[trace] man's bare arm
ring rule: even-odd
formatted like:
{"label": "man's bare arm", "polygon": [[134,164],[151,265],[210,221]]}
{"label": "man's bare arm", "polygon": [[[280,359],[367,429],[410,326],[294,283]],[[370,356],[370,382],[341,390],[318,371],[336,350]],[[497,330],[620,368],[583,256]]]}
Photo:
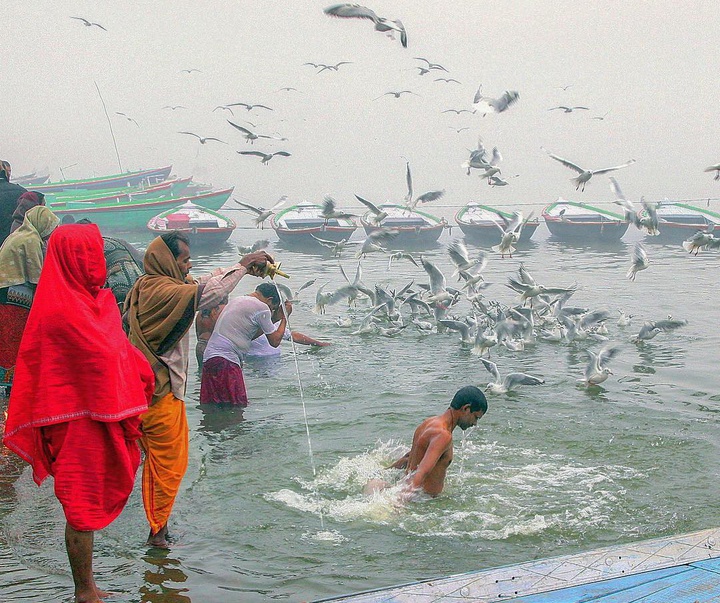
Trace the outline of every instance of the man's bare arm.
{"label": "man's bare arm", "polygon": [[450,432],[440,431],[432,437],[424,455],[412,477],[410,482],[412,489],[418,489],[422,488],[427,475],[432,471],[441,457],[452,443],[452,436]]}
{"label": "man's bare arm", "polygon": [[405,469],[407,466],[409,461],[410,451],[409,451],[405,455],[386,468],[389,469]]}

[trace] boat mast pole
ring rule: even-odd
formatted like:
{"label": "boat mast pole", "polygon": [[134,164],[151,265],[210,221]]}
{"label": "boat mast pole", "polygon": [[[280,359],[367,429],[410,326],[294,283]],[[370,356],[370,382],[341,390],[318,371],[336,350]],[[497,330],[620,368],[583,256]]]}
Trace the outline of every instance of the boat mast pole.
{"label": "boat mast pole", "polygon": [[95,80],[94,83],[101,101],[107,120],[116,154],[117,159],[120,171],[120,174],[124,172],[121,161],[114,133],[110,119],[108,114],[107,109],[99,88]]}

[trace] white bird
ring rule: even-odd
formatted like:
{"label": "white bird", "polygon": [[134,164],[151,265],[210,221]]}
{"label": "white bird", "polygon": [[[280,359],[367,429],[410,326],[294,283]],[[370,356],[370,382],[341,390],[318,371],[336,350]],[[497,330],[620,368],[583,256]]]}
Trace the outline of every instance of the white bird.
{"label": "white bird", "polygon": [[547,110],[549,111],[558,110],[563,110],[564,113],[570,113],[574,111],[575,110],[589,110],[589,108],[588,107],[580,106],[557,106],[549,109]]}
{"label": "white bird", "polygon": [[251,246],[237,246],[238,251],[241,255],[245,255],[253,252],[265,249],[270,246],[270,241],[267,239],[256,240]]}
{"label": "white bird", "polygon": [[127,120],[133,122],[138,128],[139,126],[139,125],[137,121],[128,115],[122,112],[118,112],[116,111],[115,113],[120,116],[124,117]]}
{"label": "white bird", "polygon": [[369,209],[373,215],[372,220],[378,226],[389,214],[371,202],[355,194],[356,199]]}
{"label": "white bird", "polygon": [[347,238],[344,238],[339,241],[334,241],[322,238],[310,233],[311,237],[317,241],[320,245],[326,248],[331,250],[331,256],[335,257],[339,257],[347,244],[356,244],[353,242],[349,242]]}
{"label": "white bird", "polygon": [[578,380],[588,386],[597,385],[605,381],[613,372],[605,365],[620,352],[619,346],[613,345],[606,345],[596,354],[590,350],[586,350],[589,360],[585,370],[584,379]]}
{"label": "white bird", "polygon": [[236,102],[238,103],[233,103],[223,106],[226,107],[241,106],[246,108],[247,112],[255,108],[262,108],[268,110],[273,111],[273,109],[265,105],[259,104],[252,104],[241,102]]}
{"label": "white bird", "polygon": [[634,204],[625,197],[617,181],[614,177],[610,177],[611,189],[615,194],[616,198],[614,202],[625,210],[625,218],[636,226],[639,230],[643,230],[650,236],[656,236],[660,234],[659,227],[659,219],[657,213],[657,204],[647,202],[644,197],[641,197],[641,203],[644,209],[644,215],[640,215],[636,210]]}
{"label": "white bird", "polygon": [[710,247],[717,247],[718,241],[711,232],[706,231],[698,231],[682,243],[682,248],[692,254],[697,255],[701,249],[705,248],[706,249]]}
{"label": "white bird", "polygon": [[357,215],[336,209],[338,203],[331,196],[325,195],[322,206],[321,216],[325,218],[326,224],[332,219],[338,220],[345,219],[351,219]]}
{"label": "white bird", "polygon": [[353,64],[349,61],[340,61],[339,63],[333,64],[314,63],[310,62],[304,63],[303,66],[312,66],[319,69],[316,73],[320,73],[326,70],[333,71],[338,71],[340,66],[347,64]]}
{"label": "white bird", "polygon": [[389,96],[390,95],[395,97],[393,98],[400,98],[401,94],[407,94],[405,93],[421,97],[420,96],[420,95],[411,91],[407,90],[396,91],[398,92],[391,91],[387,92],[379,96],[372,100],[377,100],[385,96]]}
{"label": "white bird", "polygon": [[625,276],[630,280],[635,281],[637,272],[647,269],[649,265],[648,257],[645,249],[641,243],[637,242],[634,247],[631,256],[631,265]]}
{"label": "white bird", "polygon": [[473,349],[470,352],[481,357],[487,352],[489,358],[489,349],[498,344],[497,335],[492,330],[488,329],[484,330],[479,328],[476,333]]}
{"label": "white bird", "polygon": [[501,394],[512,390],[519,385],[537,385],[546,383],[543,379],[534,376],[519,372],[508,373],[502,380],[496,365],[496,364],[480,356],[480,360],[495,380],[488,383],[485,390],[495,394]]}
{"label": "white bird", "polygon": [[292,155],[288,152],[282,151],[277,151],[273,153],[265,153],[258,151],[237,151],[238,154],[245,155],[252,155],[256,156],[261,157],[261,163],[266,164],[275,156],[280,156],[289,157]]}
{"label": "white bird", "polygon": [[635,343],[638,343],[652,339],[660,333],[663,332],[670,332],[688,324],[688,320],[680,320],[668,318],[668,319],[656,321],[646,321],[641,328],[638,334],[631,340]]}
{"label": "white bird", "polygon": [[371,232],[362,244],[362,246],[356,254],[355,258],[360,258],[365,257],[368,253],[377,252],[385,252],[387,244],[400,234],[398,229],[387,229],[381,228]]}
{"label": "white bird", "polygon": [[500,113],[505,111],[512,105],[518,101],[520,94],[516,91],[506,91],[498,98],[487,97],[482,94],[482,85],[480,85],[473,99],[473,113],[479,110],[485,115],[490,112],[495,113]]}
{"label": "white bird", "polygon": [[262,230],[264,221],[274,214],[276,210],[284,204],[288,197],[284,195],[269,209],[262,207],[256,206],[234,199],[233,200],[247,210],[248,210],[256,215],[254,219],[256,226],[261,226]]}
{"label": "white bird", "polygon": [[84,18],[80,17],[74,17],[73,15],[72,19],[80,20],[84,25],[88,27],[95,26],[105,31],[107,31],[105,27],[104,27],[100,24],[95,22],[91,22],[88,20]]}
{"label": "white bird", "polygon": [[397,251],[390,254],[388,264],[388,271],[389,271],[393,262],[402,259],[406,259],[412,263],[416,266],[419,266],[413,255],[407,252]]}
{"label": "white bird", "polygon": [[718,163],[705,168],[704,172],[710,172],[714,171],[716,172],[714,178],[714,180],[720,180],[720,163]]}
{"label": "white bird", "polygon": [[584,191],[586,183],[591,179],[593,175],[606,173],[627,167],[636,162],[632,159],[622,165],[596,170],[587,170],[567,160],[552,153],[541,147],[549,156],[569,168],[575,171],[579,174],[576,178],[571,179],[576,185],[576,191],[582,186],[582,191]]}
{"label": "white bird", "polygon": [[408,189],[408,192],[405,198],[405,202],[409,210],[414,209],[418,203],[424,203],[436,200],[440,198],[444,195],[445,191],[441,190],[429,191],[419,196],[413,200],[413,188],[412,179],[409,162],[406,162],[406,181]]}
{"label": "white bird", "polygon": [[625,313],[623,310],[618,310],[620,315],[617,321],[617,327],[625,327],[629,326],[634,315]]}
{"label": "white bird", "polygon": [[441,319],[437,322],[453,331],[458,331],[461,335],[461,344],[469,344],[474,343],[475,339],[471,326],[465,322],[457,320]]}
{"label": "white bird", "polygon": [[205,144],[209,141],[215,141],[219,142],[223,144],[229,144],[219,139],[214,137],[203,137],[194,133],[186,131],[181,131],[180,134],[184,134],[193,136],[197,138],[201,144]]}
{"label": "white bird", "polygon": [[228,120],[227,121],[229,124],[241,132],[245,138],[247,143],[248,142],[254,145],[254,141],[261,138],[284,141],[288,140],[286,138],[268,135],[258,134]]}
{"label": "white bird", "polygon": [[375,12],[368,8],[358,4],[346,3],[342,3],[329,6],[324,9],[324,13],[330,16],[344,18],[354,18],[367,19],[373,22],[375,30],[384,33],[396,31],[400,34],[400,40],[403,47],[407,48],[408,43],[406,30],[400,20],[391,20],[378,16]]}

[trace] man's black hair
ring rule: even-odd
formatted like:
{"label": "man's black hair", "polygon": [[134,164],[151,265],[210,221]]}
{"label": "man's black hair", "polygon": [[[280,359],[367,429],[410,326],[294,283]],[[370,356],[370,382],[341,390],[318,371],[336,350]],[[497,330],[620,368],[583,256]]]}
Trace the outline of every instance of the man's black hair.
{"label": "man's black hair", "polygon": [[184,242],[189,248],[190,244],[189,237],[183,232],[176,230],[172,230],[160,235],[163,240],[176,259],[181,253],[179,242]]}
{"label": "man's black hair", "polygon": [[281,302],[280,296],[277,288],[274,284],[270,283],[262,283],[256,287],[255,291],[259,293],[264,297],[271,300],[275,305],[279,305]]}
{"label": "man's black hair", "polygon": [[484,415],[487,411],[488,405],[487,400],[483,392],[478,388],[474,386],[465,386],[456,392],[450,404],[451,408],[457,410],[470,403],[470,411],[473,412],[482,411]]}

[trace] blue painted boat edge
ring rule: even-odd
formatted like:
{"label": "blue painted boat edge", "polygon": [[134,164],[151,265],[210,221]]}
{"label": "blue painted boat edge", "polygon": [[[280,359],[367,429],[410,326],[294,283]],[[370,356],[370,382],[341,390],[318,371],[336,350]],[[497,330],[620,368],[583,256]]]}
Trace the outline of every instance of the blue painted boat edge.
{"label": "blue painted boat edge", "polygon": [[[560,592],[580,586],[603,582],[607,584],[633,576],[643,575],[650,581],[655,578],[648,572],[658,572],[655,579],[677,574],[691,566],[707,570],[710,564],[715,572],[718,566],[709,562],[720,557],[720,527],[688,534],[660,538],[603,548],[592,551],[409,583],[388,588],[381,588],[350,595],[320,599],[315,602],[342,601],[348,603],[382,603],[471,601],[478,602],[519,601],[537,603],[572,601],[561,597]],[[538,595],[555,592],[554,598],[544,599]]]}

